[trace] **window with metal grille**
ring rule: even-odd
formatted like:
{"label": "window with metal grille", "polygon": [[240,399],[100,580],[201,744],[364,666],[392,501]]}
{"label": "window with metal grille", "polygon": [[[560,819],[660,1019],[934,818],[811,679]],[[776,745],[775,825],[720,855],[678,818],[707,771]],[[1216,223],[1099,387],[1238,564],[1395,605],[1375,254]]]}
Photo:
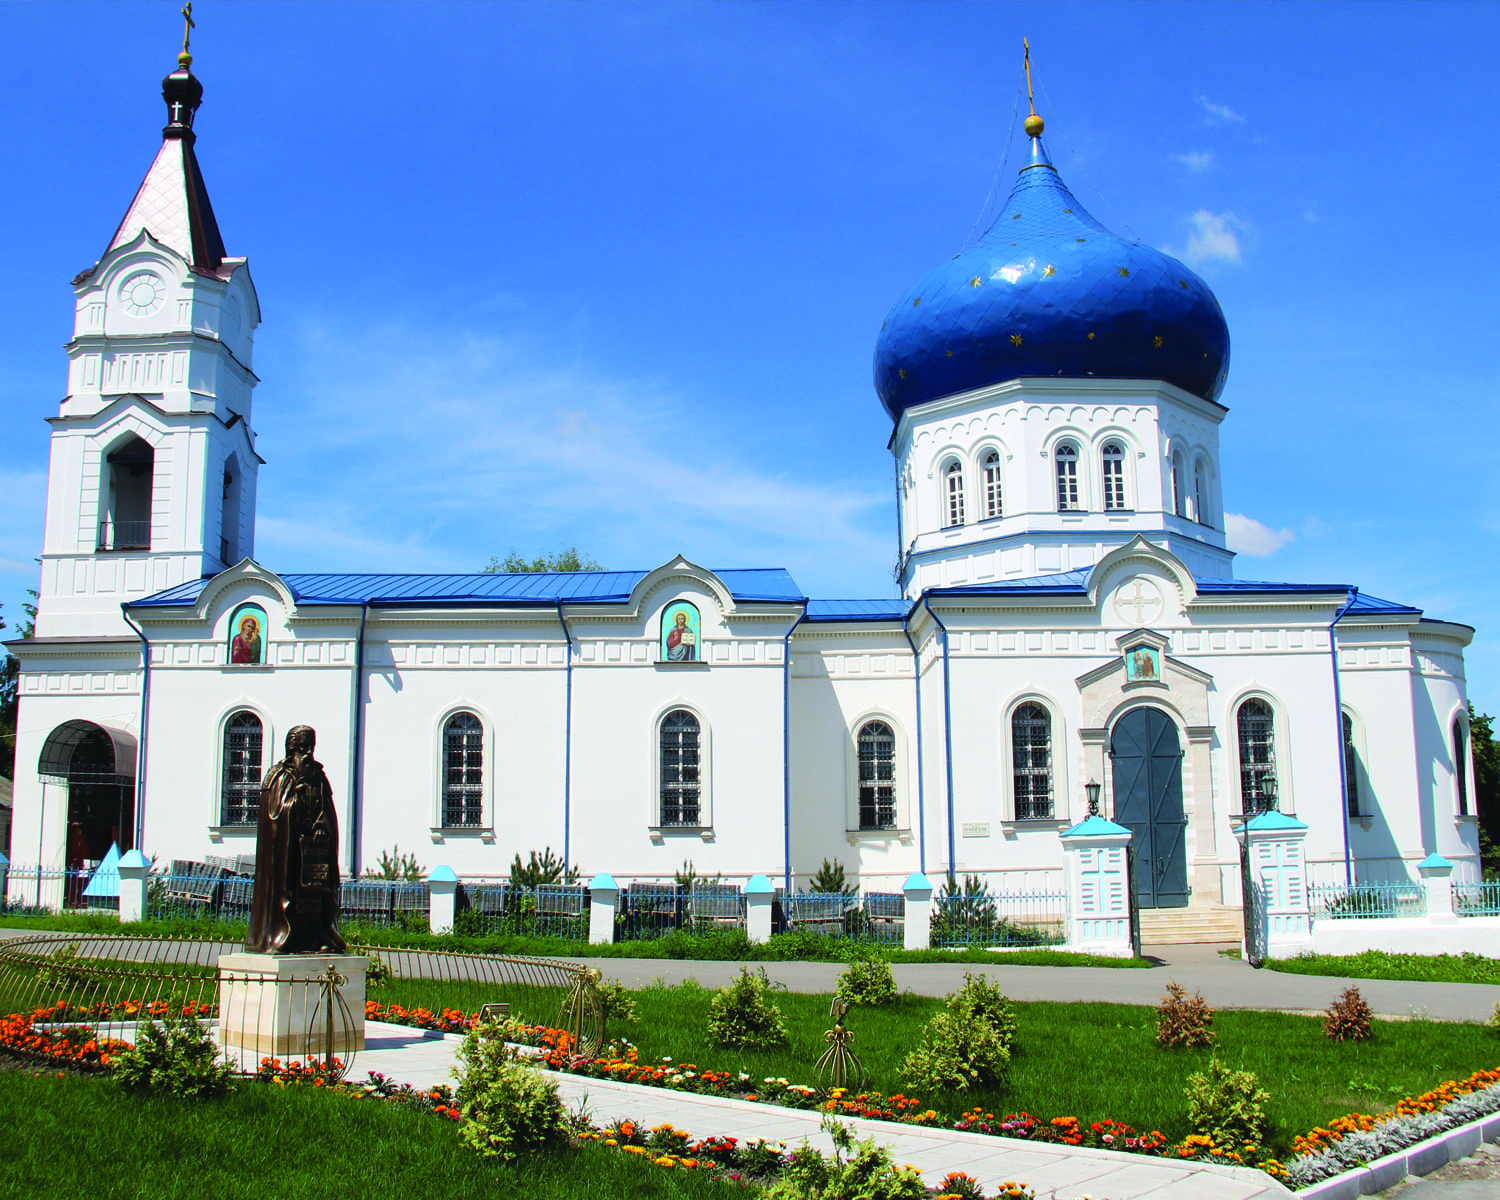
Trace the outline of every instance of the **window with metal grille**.
{"label": "window with metal grille", "polygon": [[950,527],[963,525],[965,520],[962,465],[956,461],[950,463],[944,470],[945,490],[945,526]]}
{"label": "window with metal grille", "polygon": [[1342,713],[1343,746],[1345,773],[1346,808],[1349,817],[1358,817],[1360,813],[1358,791],[1358,755],[1354,739],[1354,728],[1351,716],[1347,713]]}
{"label": "window with metal grille", "polygon": [[1174,452],[1172,457],[1171,472],[1173,503],[1173,512],[1180,517],[1187,517],[1187,505],[1184,476],[1185,468],[1181,452]]}
{"label": "window with metal grille", "polygon": [[1124,472],[1124,449],[1118,442],[1110,442],[1105,445],[1102,451],[1102,458],[1104,497],[1104,507],[1106,511],[1124,510],[1126,506],[1126,498]]}
{"label": "window with metal grille", "polygon": [[1465,731],[1461,721],[1455,720],[1452,731],[1453,748],[1455,767],[1455,780],[1459,814],[1465,816],[1469,815],[1468,787],[1467,776],[1468,758]]}
{"label": "window with metal grille", "polygon": [[222,758],[222,777],[220,825],[225,826],[244,826],[256,824],[258,818],[263,761],[263,724],[254,712],[240,711],[231,716],[225,727]]}
{"label": "window with metal grille", "polygon": [[1262,700],[1251,698],[1240,705],[1237,719],[1241,782],[1242,812],[1246,817],[1276,809],[1277,785],[1274,746],[1274,714],[1271,706]]}
{"label": "window with metal grille", "polygon": [[1055,454],[1058,511],[1072,511],[1080,508],[1078,478],[1078,453],[1075,447],[1065,444],[1058,447]]}
{"label": "window with metal grille", "polygon": [[1050,713],[1040,704],[1028,703],[1017,707],[1012,718],[1013,777],[1016,820],[1045,820],[1053,817],[1053,774]]}
{"label": "window with metal grille", "polygon": [[442,828],[478,827],[483,823],[484,730],[481,720],[472,712],[462,711],[452,715],[444,725],[443,752]]}
{"label": "window with metal grille", "polygon": [[700,824],[701,800],[701,728],[698,718],[687,710],[678,709],[668,713],[661,723],[660,744],[661,826],[696,826]]}
{"label": "window with metal grille", "polygon": [[997,518],[1003,515],[1003,502],[1000,458],[998,452],[992,450],[985,455],[982,462],[985,512],[985,519]]}
{"label": "window with metal grille", "polygon": [[859,829],[890,829],[896,826],[895,761],[895,739],[891,726],[879,720],[867,722],[857,734]]}

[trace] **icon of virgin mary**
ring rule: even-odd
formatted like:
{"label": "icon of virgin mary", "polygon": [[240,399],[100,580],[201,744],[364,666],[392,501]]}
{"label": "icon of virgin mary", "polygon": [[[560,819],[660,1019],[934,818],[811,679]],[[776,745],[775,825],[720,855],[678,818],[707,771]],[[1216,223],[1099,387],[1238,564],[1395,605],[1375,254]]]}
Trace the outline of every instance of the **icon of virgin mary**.
{"label": "icon of virgin mary", "polygon": [[233,638],[231,648],[231,664],[258,664],[262,662],[262,642],[260,624],[255,615],[247,613],[240,619],[238,631]]}

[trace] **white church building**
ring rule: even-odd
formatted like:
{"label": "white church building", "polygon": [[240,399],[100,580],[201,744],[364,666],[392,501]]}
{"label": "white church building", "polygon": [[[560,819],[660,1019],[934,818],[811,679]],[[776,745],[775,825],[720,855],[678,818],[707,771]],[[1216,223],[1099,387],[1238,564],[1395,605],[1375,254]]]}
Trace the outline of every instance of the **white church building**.
{"label": "white church building", "polygon": [[989,232],[898,298],[877,339],[876,392],[892,419],[900,534],[899,599],[813,599],[780,568],[713,569],[679,558],[648,570],[514,575],[279,574],[254,555],[257,483],[253,343],[262,312],[247,260],[227,255],[193,149],[201,86],[185,61],[163,83],[169,118],[161,147],[100,260],[77,276],[66,394],[54,416],[36,637],[8,644],[22,664],[11,858],[18,863],[89,865],[115,842],[166,860],[253,853],[259,782],[292,725],[311,724],[339,806],[344,870],[357,873],[395,843],[468,878],[503,876],[514,854],[550,847],[584,869],[628,880],[667,876],[690,859],[699,873],[764,874],[794,887],[829,858],[867,887],[952,872],[1022,882],[1061,870],[1061,832],[1098,808],[1134,833],[1140,906],[1236,933],[1241,879],[1234,830],[1245,816],[1274,807],[1309,825],[1305,851],[1315,880],[1406,881],[1429,853],[1452,860],[1457,881],[1480,875],[1463,667],[1472,630],[1333,581],[1315,584],[1237,580],[1225,541],[1219,447],[1230,345],[1223,313],[1205,282],[1172,257],[1107,231],[1080,206],[1049,161],[1033,117],[1029,159]]}

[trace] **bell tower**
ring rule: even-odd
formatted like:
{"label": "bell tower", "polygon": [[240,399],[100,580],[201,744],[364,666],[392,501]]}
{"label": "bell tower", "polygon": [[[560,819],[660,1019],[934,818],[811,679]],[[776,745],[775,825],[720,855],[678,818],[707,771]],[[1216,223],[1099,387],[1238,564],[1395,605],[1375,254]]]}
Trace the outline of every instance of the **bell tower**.
{"label": "bell tower", "polygon": [[68,389],[52,425],[48,491],[37,633],[38,637],[129,635],[119,604],[223,569],[253,554],[258,458],[252,424],[252,342],[261,314],[246,260],[227,256],[196,156],[194,122],[203,94],[185,39],[177,67],[161,85],[168,116],[161,146],[99,262],[73,279],[76,302],[75,329],[68,345]]}

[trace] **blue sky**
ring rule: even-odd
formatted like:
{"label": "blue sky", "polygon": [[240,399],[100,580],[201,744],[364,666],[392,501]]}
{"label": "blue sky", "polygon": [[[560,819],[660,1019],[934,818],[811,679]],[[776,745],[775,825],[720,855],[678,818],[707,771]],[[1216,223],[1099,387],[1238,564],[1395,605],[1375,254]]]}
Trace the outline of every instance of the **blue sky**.
{"label": "blue sky", "polygon": [[[1467,659],[1478,707],[1500,712],[1500,474],[1494,466],[1496,388],[1495,71],[1500,6],[1479,4],[228,4],[199,0],[194,69],[206,86],[197,147],[229,253],[248,255],[266,318],[257,338],[255,420],[262,456],[257,557],[274,569],[467,570],[513,548],[528,554],[574,542],[611,568],[648,568],[679,552],[710,566],[786,566],[813,596],[891,596],[895,539],[888,423],[870,384],[874,339],[888,307],[914,279],[964,246],[1004,198],[1023,149],[1020,37],[1028,35],[1051,154],[1075,193],[1103,223],[1185,258],[1217,291],[1233,336],[1222,463],[1240,577],[1345,582],[1481,629]],[[146,3],[0,4],[0,60],[10,87],[0,120],[9,183],[0,202],[12,266],[0,347],[0,603],[14,621],[40,545],[48,426],[62,393],[73,275],[99,256],[160,142],[160,84],[181,38],[176,1]]]}

